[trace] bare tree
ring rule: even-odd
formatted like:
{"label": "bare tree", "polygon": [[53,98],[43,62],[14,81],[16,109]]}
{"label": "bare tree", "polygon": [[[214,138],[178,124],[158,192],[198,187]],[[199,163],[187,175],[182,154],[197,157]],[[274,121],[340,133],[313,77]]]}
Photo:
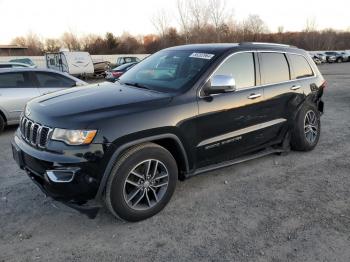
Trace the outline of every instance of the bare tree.
{"label": "bare tree", "polygon": [[317,31],[317,22],[315,17],[311,17],[313,18],[308,18],[306,21],[306,23],[304,31],[307,32],[313,32]]}
{"label": "bare tree", "polygon": [[162,9],[161,10],[157,10],[159,11],[152,17],[151,21],[153,25],[159,34],[163,39],[165,35],[170,26],[170,17],[166,10]]}
{"label": "bare tree", "polygon": [[192,27],[196,28],[195,29],[195,30],[199,30],[201,29],[208,24],[209,19],[210,15],[209,6],[207,0],[192,0],[187,2],[190,16],[192,21]]}
{"label": "bare tree", "polygon": [[17,37],[10,42],[13,44],[14,44],[22,46],[26,46],[28,49],[28,55],[41,55],[43,50],[44,50],[44,46],[39,36],[31,32],[24,37]]}
{"label": "bare tree", "polygon": [[59,51],[59,50],[61,46],[61,44],[59,40],[57,39],[51,38],[49,38],[45,40],[45,51],[48,52],[55,52]]}
{"label": "bare tree", "polygon": [[62,43],[63,43],[64,47],[68,48],[71,51],[76,51],[81,49],[80,43],[77,36],[71,32],[66,32],[62,35],[61,39]]}
{"label": "bare tree", "polygon": [[188,43],[189,41],[190,23],[190,16],[189,12],[188,7],[185,0],[177,0],[177,8],[180,24],[181,30],[185,37],[185,42]]}
{"label": "bare tree", "polygon": [[261,19],[259,15],[249,15],[247,19],[243,21],[243,25],[242,23],[244,34],[252,39],[248,39],[254,41],[260,40],[259,39],[259,37],[260,35],[268,32],[267,26],[263,20]]}
{"label": "bare tree", "polygon": [[221,40],[220,34],[221,32],[220,28],[222,28],[225,23],[226,22],[228,17],[227,6],[227,0],[209,0],[210,20],[214,26],[216,31],[217,37],[217,41],[220,42]]}

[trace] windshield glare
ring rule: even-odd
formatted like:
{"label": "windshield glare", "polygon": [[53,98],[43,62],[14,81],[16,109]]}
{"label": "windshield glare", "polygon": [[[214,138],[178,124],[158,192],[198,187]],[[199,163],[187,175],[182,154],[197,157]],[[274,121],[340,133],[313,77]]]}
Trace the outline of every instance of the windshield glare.
{"label": "windshield glare", "polygon": [[154,54],[133,67],[120,78],[120,82],[126,84],[132,84],[146,87],[161,92],[175,92],[185,88],[194,83],[201,74],[207,67],[214,56],[213,54],[209,54],[197,53],[193,51],[169,50],[165,50]]}

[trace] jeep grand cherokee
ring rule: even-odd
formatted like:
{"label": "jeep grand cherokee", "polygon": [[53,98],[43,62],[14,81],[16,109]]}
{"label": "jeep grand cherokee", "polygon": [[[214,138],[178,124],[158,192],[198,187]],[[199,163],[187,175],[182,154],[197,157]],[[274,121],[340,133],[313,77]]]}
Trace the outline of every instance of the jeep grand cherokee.
{"label": "jeep grand cherokee", "polygon": [[157,52],[128,71],[115,83],[104,83],[93,86],[75,88],[39,97],[29,102],[22,117],[12,145],[14,158],[36,184],[49,196],[94,217],[104,202],[114,216],[129,221],[138,221],[153,216],[164,208],[174,192],[177,180],[272,153],[281,153],[290,149],[308,151],[315,147],[320,137],[320,117],[324,107],[321,99],[326,83],[308,53],[295,47],[284,45],[256,43],[235,44],[208,44],[177,46]]}

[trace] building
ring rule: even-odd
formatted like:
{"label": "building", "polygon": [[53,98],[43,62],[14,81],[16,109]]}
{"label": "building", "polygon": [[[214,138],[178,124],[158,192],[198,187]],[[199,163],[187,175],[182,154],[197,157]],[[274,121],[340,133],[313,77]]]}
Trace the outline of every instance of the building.
{"label": "building", "polygon": [[21,46],[15,45],[0,45],[0,56],[21,56],[26,55],[26,53],[28,49],[28,47]]}

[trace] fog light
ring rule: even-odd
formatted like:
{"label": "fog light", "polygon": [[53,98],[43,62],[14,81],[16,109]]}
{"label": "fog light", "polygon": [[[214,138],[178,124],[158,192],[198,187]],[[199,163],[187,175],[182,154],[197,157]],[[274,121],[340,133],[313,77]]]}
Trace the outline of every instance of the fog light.
{"label": "fog light", "polygon": [[47,178],[51,181],[55,183],[68,183],[72,182],[76,174],[79,170],[78,168],[74,169],[67,169],[47,170],[46,173]]}

